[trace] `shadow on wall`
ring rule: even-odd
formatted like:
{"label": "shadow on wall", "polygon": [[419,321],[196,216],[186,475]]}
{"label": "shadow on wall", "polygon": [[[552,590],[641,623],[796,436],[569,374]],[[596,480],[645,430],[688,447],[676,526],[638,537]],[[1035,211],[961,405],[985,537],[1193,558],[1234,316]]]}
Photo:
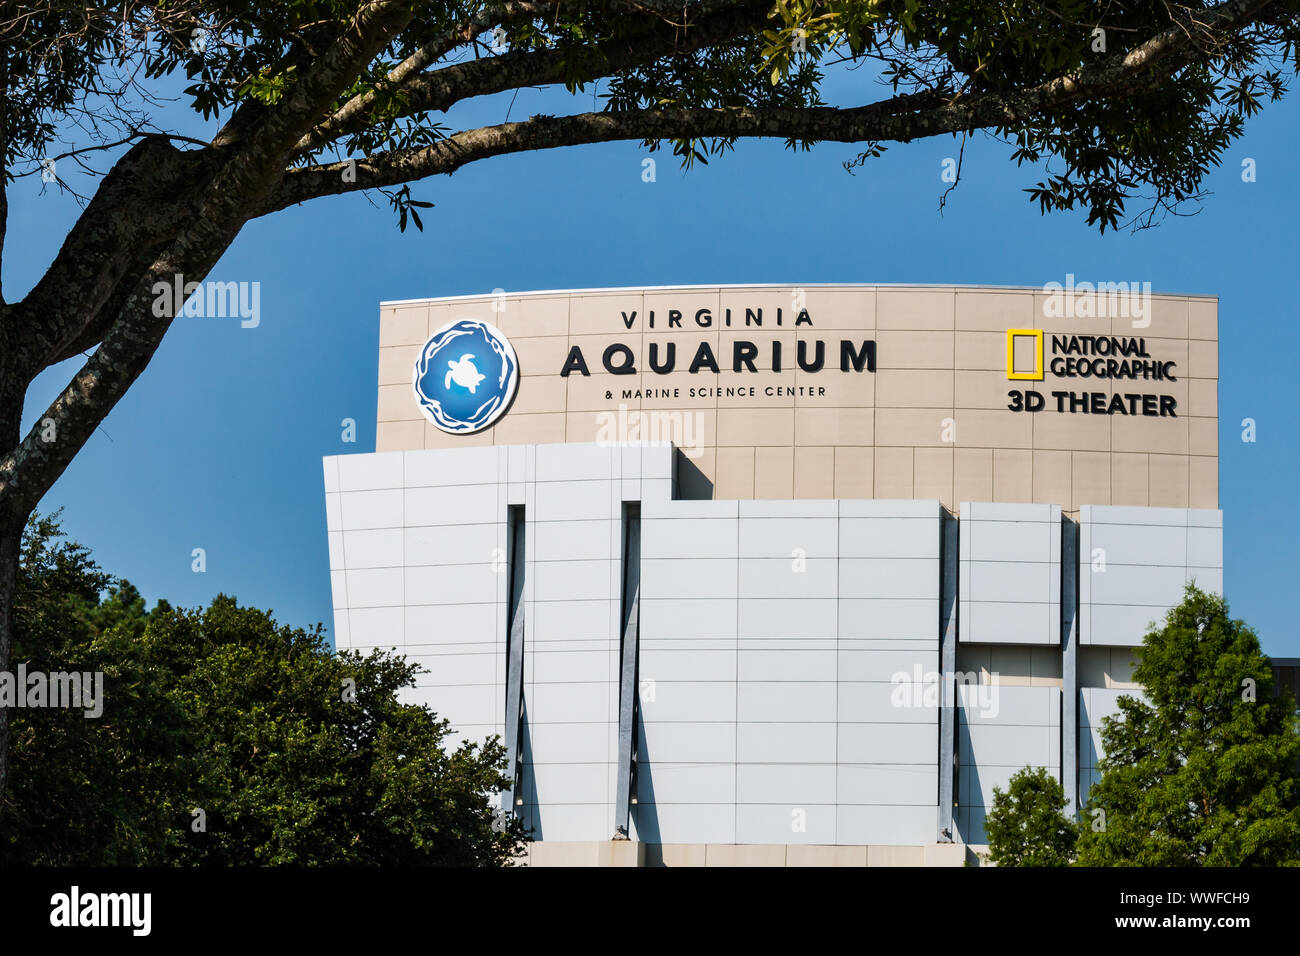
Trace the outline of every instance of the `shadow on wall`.
{"label": "shadow on wall", "polygon": [[657,802],[652,771],[654,764],[650,756],[645,738],[639,733],[636,758],[637,764],[635,789],[633,794],[637,801],[631,808],[636,839],[641,842],[657,844],[662,842],[657,810]]}
{"label": "shadow on wall", "polygon": [[680,449],[674,448],[674,487],[675,497],[679,499],[702,500],[712,500],[714,485],[704,474]]}
{"label": "shadow on wall", "polygon": [[987,843],[984,827],[985,808],[979,796],[983,791],[980,780],[978,764],[973,760],[968,763],[963,756],[974,752],[969,725],[958,710],[956,717],[957,728],[956,753],[957,758],[954,776],[954,792],[957,798],[955,817],[957,831],[956,838],[958,843],[983,845]]}
{"label": "shadow on wall", "polygon": [[[522,772],[521,792],[515,796],[517,802],[521,797],[524,805],[519,808],[522,819],[530,840],[537,841],[544,839],[540,816],[537,812],[538,804],[538,796],[535,773]],[[521,708],[520,731],[520,763],[523,768],[532,768],[534,757],[526,712],[526,703]]]}
{"label": "shadow on wall", "polygon": [[[1270,663],[1274,678],[1274,694],[1279,695],[1285,690],[1290,692],[1296,705],[1297,716],[1300,716],[1300,658],[1271,658]],[[1297,773],[1300,773],[1300,757],[1297,761]]]}
{"label": "shadow on wall", "polygon": [[1273,670],[1275,693],[1279,693],[1284,689],[1289,690],[1300,707],[1300,658],[1271,658],[1270,665]]}

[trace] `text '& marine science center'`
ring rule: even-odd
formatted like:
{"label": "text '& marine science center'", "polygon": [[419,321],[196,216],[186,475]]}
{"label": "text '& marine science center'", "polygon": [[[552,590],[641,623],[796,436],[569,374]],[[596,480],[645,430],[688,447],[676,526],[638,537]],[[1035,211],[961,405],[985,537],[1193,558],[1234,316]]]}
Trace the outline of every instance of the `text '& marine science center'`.
{"label": "text '& marine science center'", "polygon": [[1071,280],[1039,289],[863,286],[744,286],[579,290],[389,302],[380,305],[377,452],[324,459],[335,632],[339,649],[394,648],[427,669],[406,699],[429,704],[465,738],[502,737],[515,781],[502,806],[532,829],[531,864],[959,864],[980,844],[994,789],[1025,765],[1050,767],[1078,808],[1097,772],[1100,722],[1132,684],[1133,651],[1189,583],[1222,592],[1222,513],[1218,510],[1217,299],[1152,293],[1135,285],[1094,286]]}

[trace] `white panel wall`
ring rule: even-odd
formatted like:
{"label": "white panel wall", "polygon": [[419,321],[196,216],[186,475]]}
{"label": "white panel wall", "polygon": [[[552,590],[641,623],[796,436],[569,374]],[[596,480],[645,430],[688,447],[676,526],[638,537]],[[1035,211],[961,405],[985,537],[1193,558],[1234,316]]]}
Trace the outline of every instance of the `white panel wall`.
{"label": "white panel wall", "polygon": [[1012,775],[1026,767],[1046,767],[1060,779],[1061,690],[1051,687],[961,684],[958,689],[959,698],[957,737],[959,770],[957,826],[963,842],[977,844],[987,843],[984,828],[984,816],[992,806],[994,787],[1006,790]]}
{"label": "white panel wall", "polygon": [[1079,790],[1081,802],[1086,806],[1090,789],[1100,776],[1097,769],[1098,763],[1105,752],[1101,736],[1102,723],[1105,718],[1120,715],[1119,697],[1128,696],[1146,700],[1141,690],[1112,688],[1086,687],[1079,690]]}
{"label": "white panel wall", "polygon": [[1205,591],[1223,592],[1222,548],[1222,511],[1212,510],[1101,506],[1082,506],[1080,520],[1080,642],[1084,645],[1139,646],[1152,623],[1160,624],[1167,609],[1181,602],[1184,584],[1193,580]]}
{"label": "white panel wall", "polygon": [[940,506],[937,501],[845,501],[839,503],[840,560],[837,611],[839,620],[837,761],[838,842],[845,844],[921,844],[935,841],[938,797],[938,697],[925,689],[938,687],[939,643]]}
{"label": "white panel wall", "polygon": [[511,503],[527,508],[524,691],[527,718],[521,747],[525,765],[522,814],[540,838],[559,840],[607,839],[612,833],[612,783],[617,725],[622,501],[667,497],[671,489],[672,451],[668,446],[615,448],[590,445],[554,445],[430,450],[327,458],[324,462],[337,647],[344,649],[394,648],[427,670],[403,699],[426,704],[453,723],[457,738],[478,739],[504,732],[508,565],[507,514]]}
{"label": "white panel wall", "polygon": [[641,775],[635,819],[638,838],[653,842],[826,843],[932,843],[937,807],[937,710],[919,696],[900,705],[892,698],[894,675],[914,676],[938,670],[938,502],[734,501],[662,501],[647,503],[642,512],[641,694]]}
{"label": "white panel wall", "polygon": [[1061,509],[1058,505],[982,503],[961,504],[959,543],[960,641],[965,642],[1060,646],[1061,532]]}
{"label": "white panel wall", "polygon": [[[419,452],[326,460],[328,508],[340,647],[376,646],[384,639],[434,671],[414,695],[451,719],[466,737],[503,732],[506,510],[514,502],[528,508],[523,815],[543,840],[605,839],[612,831],[618,692],[622,501],[642,499],[640,783],[634,827],[639,838],[657,842],[828,843],[925,843],[933,840],[937,797],[937,708],[920,691],[938,668],[939,507],[937,502],[670,501],[671,450],[564,445]],[[918,693],[895,694],[900,679]]]}
{"label": "white panel wall", "polygon": [[665,445],[642,448],[575,444],[510,447],[507,480],[516,501],[526,506],[526,538],[524,700],[522,817],[536,839],[559,841],[606,840],[613,835],[614,778],[617,764],[621,622],[623,501],[668,497],[672,474],[672,449]]}
{"label": "white panel wall", "polygon": [[736,842],[737,732],[737,659],[739,504],[735,501],[659,501],[645,501],[641,514],[640,699],[638,804],[633,814],[634,836],[647,842]]}
{"label": "white panel wall", "polygon": [[403,696],[407,702],[424,703],[451,720],[459,738],[479,739],[502,730],[505,575],[500,572],[505,545],[505,449],[471,448],[449,456],[435,452],[400,452],[325,458],[331,565],[334,580],[336,645],[364,653],[375,647],[395,648],[426,670]]}
{"label": "white panel wall", "polygon": [[[632,835],[649,843],[918,844],[934,842],[937,811],[940,523],[938,501],[671,501],[673,451],[670,446],[621,447],[569,444],[414,451],[324,459],[336,644],[342,649],[394,648],[427,669],[406,699],[429,704],[466,739],[503,733],[507,619],[507,515],[511,504],[527,508],[522,814],[540,840],[607,840],[613,831],[620,661],[623,502],[641,501],[640,776]],[[1144,625],[1180,599],[1184,580],[1221,590],[1222,528],[1218,511],[1084,507],[1081,518],[1081,643],[1126,646],[1140,643]],[[963,504],[960,534],[960,631],[963,642],[1059,645],[1061,511],[1052,505]],[[1060,692],[1053,687],[965,688],[958,714],[958,828],[963,839],[979,843],[993,790],[1026,764],[1060,770]],[[1096,759],[1095,729],[1110,690],[1083,690],[1080,760],[1085,788]],[[1094,551],[1104,556],[1105,571],[1094,571]]]}
{"label": "white panel wall", "polygon": [[619,640],[622,500],[616,474],[621,463],[618,450],[602,446],[525,446],[526,559],[524,692],[526,716],[522,738],[524,759],[523,818],[539,840],[607,840],[613,831],[610,797],[618,713],[617,663]]}
{"label": "white panel wall", "polygon": [[[833,757],[838,699],[837,634],[831,612],[838,589],[838,509],[835,501],[741,501],[739,507],[737,687],[736,730],[746,749],[738,755],[736,773],[737,843],[834,843],[836,839],[836,764]],[[760,742],[769,732],[803,741],[803,752],[781,754]]]}

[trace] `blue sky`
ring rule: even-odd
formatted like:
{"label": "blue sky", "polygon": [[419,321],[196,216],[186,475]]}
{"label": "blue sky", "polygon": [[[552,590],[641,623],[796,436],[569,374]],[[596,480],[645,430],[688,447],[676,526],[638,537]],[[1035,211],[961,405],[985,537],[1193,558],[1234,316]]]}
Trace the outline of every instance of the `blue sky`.
{"label": "blue sky", "polygon": [[[42,503],[41,511],[63,508],[65,530],[89,547],[105,569],[131,580],[147,597],[193,607],[223,591],[295,625],[331,624],[321,456],[374,450],[378,301],[490,291],[710,283],[916,282],[1039,286],[1073,272],[1080,280],[1150,281],[1155,291],[1220,295],[1220,487],[1225,526],[1225,588],[1234,614],[1256,626],[1268,654],[1300,657],[1300,637],[1286,608],[1300,546],[1287,518],[1300,464],[1295,397],[1296,151],[1300,104],[1285,102],[1267,107],[1206,183],[1212,192],[1196,216],[1172,219],[1146,232],[1099,235],[1076,214],[1041,217],[1022,190],[1041,178],[1036,169],[1014,167],[1007,146],[979,137],[966,148],[962,183],[940,214],[941,163],[958,149],[952,138],[897,145],[852,177],[840,166],[854,148],[830,143],[797,155],[772,142],[740,142],[735,152],[685,174],[661,151],[655,183],[641,181],[643,148],[629,142],[491,159],[413,188],[417,197],[437,204],[424,214],[425,231],[400,233],[387,205],[358,196],[322,200],[247,226],[209,278],[261,283],[261,324],[248,330],[232,319],[178,318],[150,367]],[[31,286],[57,251],[79,207],[31,176],[13,185],[4,279],[11,300]],[[535,113],[590,108],[590,99],[543,91],[477,101],[461,114],[458,125],[494,123]],[[45,372],[28,391],[28,426],[76,370],[74,360]],[[357,443],[341,442],[343,418],[357,420]],[[1245,416],[1257,420],[1257,442],[1240,441]],[[1257,182],[1242,183],[1241,160],[1257,163]],[[206,572],[191,571],[191,551],[206,549]],[[187,117],[183,128],[201,136],[204,126]]]}

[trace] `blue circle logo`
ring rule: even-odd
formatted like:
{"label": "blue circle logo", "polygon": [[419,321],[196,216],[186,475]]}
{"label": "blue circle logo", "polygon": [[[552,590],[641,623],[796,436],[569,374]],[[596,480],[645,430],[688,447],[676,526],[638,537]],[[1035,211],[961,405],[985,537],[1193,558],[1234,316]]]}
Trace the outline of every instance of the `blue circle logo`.
{"label": "blue circle logo", "polygon": [[466,318],[450,324],[437,331],[424,345],[415,364],[413,386],[417,401],[424,415],[438,428],[449,433],[472,433],[486,428],[498,419],[509,406],[518,383],[518,364],[514,350],[504,335],[490,324]]}

